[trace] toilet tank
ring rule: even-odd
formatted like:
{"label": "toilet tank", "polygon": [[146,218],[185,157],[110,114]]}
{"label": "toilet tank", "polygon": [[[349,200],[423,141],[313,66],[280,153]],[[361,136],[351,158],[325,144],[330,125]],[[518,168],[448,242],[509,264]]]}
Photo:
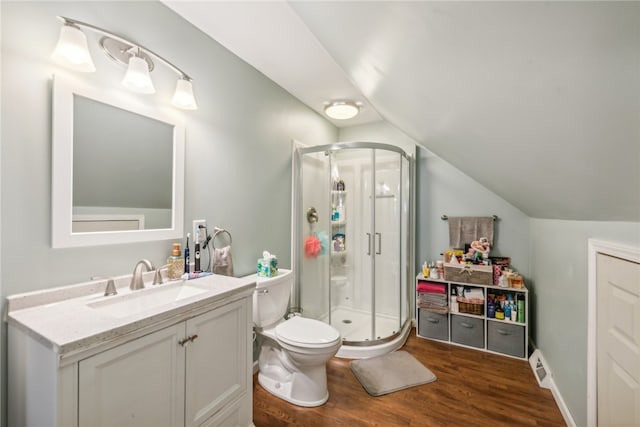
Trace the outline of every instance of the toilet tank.
{"label": "toilet tank", "polygon": [[259,327],[266,327],[276,323],[284,318],[288,306],[291,289],[293,282],[293,275],[291,270],[279,269],[278,275],[269,278],[253,275],[256,282],[256,289],[253,296],[253,322]]}

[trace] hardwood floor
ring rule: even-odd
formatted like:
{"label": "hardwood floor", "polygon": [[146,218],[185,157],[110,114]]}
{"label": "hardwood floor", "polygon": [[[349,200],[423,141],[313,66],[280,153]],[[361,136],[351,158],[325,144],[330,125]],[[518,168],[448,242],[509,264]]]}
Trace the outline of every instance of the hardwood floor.
{"label": "hardwood floor", "polygon": [[437,376],[437,380],[432,383],[378,397],[370,397],[349,369],[349,359],[332,358],[327,367],[329,399],[325,405],[314,408],[301,408],[279,399],[265,391],[257,382],[257,373],[254,377],[253,418],[256,427],[302,426],[306,427],[327,426],[492,426],[565,426],[564,420],[549,390],[539,388],[528,362],[473,350],[416,337],[414,329],[403,349],[413,355]]}

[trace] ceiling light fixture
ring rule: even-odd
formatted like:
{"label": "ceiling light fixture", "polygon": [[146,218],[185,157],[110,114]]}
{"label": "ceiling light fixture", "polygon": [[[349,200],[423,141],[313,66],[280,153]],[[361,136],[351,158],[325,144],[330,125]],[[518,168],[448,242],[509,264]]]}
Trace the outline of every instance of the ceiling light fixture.
{"label": "ceiling light fixture", "polygon": [[339,120],[343,120],[350,119],[354,117],[358,114],[360,110],[360,106],[356,102],[347,100],[341,101],[333,101],[325,106],[324,110],[326,115],[331,118]]}
{"label": "ceiling light fixture", "polygon": [[145,47],[101,28],[79,21],[70,18],[59,16],[63,23],[58,42],[51,57],[57,61],[76,71],[92,72],[96,70],[87,46],[87,39],[80,27],[86,28],[103,35],[99,42],[105,53],[113,60],[126,66],[127,70],[122,82],[125,87],[135,92],[149,94],[156,93],[149,73],[154,69],[153,57],[164,64],[179,75],[171,104],[181,109],[196,110],[197,106],[193,92],[192,79],[180,69],[159,55]]}

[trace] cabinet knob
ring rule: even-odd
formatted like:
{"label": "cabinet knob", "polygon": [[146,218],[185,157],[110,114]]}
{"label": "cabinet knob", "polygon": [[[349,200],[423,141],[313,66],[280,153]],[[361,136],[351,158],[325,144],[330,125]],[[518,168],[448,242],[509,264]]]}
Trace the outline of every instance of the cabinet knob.
{"label": "cabinet knob", "polygon": [[187,338],[180,339],[178,342],[179,345],[183,347],[187,347],[185,346],[191,341],[190,338],[191,337],[185,337]]}
{"label": "cabinet knob", "polygon": [[194,342],[198,337],[198,335],[196,334],[193,335],[187,338],[189,341]]}

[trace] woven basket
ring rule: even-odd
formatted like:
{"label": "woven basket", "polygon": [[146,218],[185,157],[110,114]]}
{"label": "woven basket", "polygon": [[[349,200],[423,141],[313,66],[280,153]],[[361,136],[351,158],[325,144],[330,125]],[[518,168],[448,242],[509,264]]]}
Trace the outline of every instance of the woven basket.
{"label": "woven basket", "polygon": [[491,286],[493,283],[493,266],[458,264],[452,264],[444,264],[444,280],[461,283],[479,284]]}
{"label": "woven basket", "polygon": [[458,311],[462,313],[472,314],[477,315],[484,315],[484,300],[480,299],[472,299],[460,297],[457,297],[457,300],[459,308]]}

